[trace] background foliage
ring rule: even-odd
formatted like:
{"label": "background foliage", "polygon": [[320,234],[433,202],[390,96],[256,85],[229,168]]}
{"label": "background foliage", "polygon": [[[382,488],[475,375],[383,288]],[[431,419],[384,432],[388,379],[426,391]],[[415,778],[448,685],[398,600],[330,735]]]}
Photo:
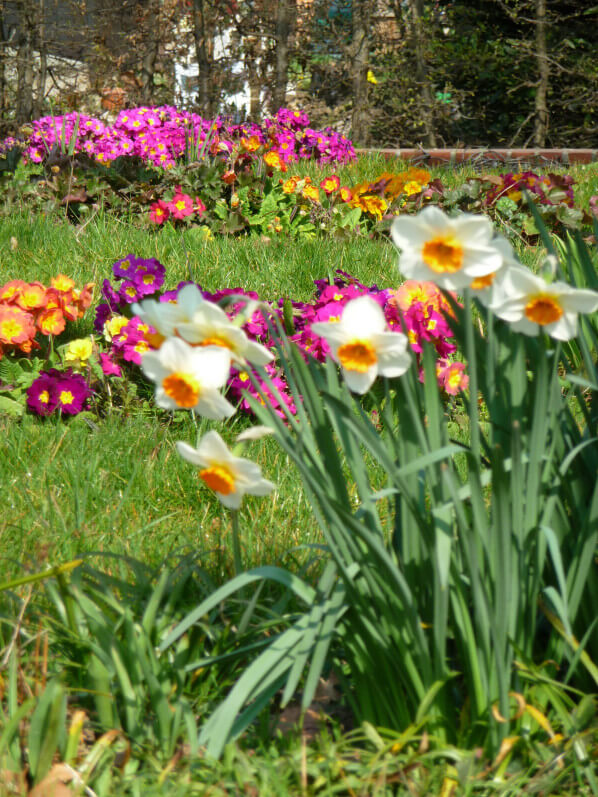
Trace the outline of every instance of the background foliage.
{"label": "background foliage", "polygon": [[598,67],[595,56],[598,39],[598,7],[590,0],[336,0],[220,0],[128,0],[124,5],[95,0],[0,0],[0,122],[6,131],[54,109],[110,112],[126,105],[176,103],[210,116],[223,112],[238,120],[248,113],[256,121],[288,103],[307,110],[315,126],[331,123],[362,145],[390,146],[443,145],[597,147]]}

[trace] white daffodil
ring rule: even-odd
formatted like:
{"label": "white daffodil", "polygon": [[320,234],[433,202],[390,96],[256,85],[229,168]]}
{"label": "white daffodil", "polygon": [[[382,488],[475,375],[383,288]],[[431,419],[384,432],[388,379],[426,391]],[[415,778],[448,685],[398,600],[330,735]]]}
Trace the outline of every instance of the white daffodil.
{"label": "white daffodil", "polygon": [[537,335],[542,330],[557,340],[568,340],[576,336],[578,325],[578,315],[595,312],[598,308],[598,292],[585,289],[577,289],[559,281],[548,283],[542,278],[523,267],[508,269],[502,281],[501,292],[489,308],[498,316],[511,324],[514,330],[529,335]]}
{"label": "white daffodil", "polygon": [[201,438],[197,449],[184,442],[176,442],[178,453],[185,459],[200,468],[199,476],[215,493],[224,506],[230,509],[239,509],[244,494],[260,496],[268,495],[275,487],[273,483],[263,478],[260,467],[253,461],[234,456],[216,431],[210,431]]}
{"label": "white daffodil", "polygon": [[265,347],[249,339],[243,330],[233,324],[223,309],[217,305],[210,302],[205,302],[197,308],[189,322],[177,324],[177,331],[180,336],[189,343],[195,346],[220,346],[229,350],[233,363],[244,367],[248,362],[255,366],[262,366],[274,360],[272,353]]}
{"label": "white daffodil", "polygon": [[141,367],[145,375],[156,384],[155,400],[158,406],[168,409],[188,409],[209,419],[221,420],[234,414],[235,408],[219,392],[229,377],[231,360],[229,352],[224,348],[212,346],[199,349],[194,349],[179,338],[169,338],[158,350],[145,353],[142,358]]}
{"label": "white daffodil", "polygon": [[522,332],[526,335],[536,335],[542,330],[557,340],[569,340],[577,335],[577,316],[581,313],[592,313],[598,310],[598,292],[574,288],[564,282],[548,282],[534,274],[528,268],[509,268],[502,282],[501,293],[489,308],[500,318],[509,322],[516,332]]}
{"label": "white daffodil", "polygon": [[315,334],[325,338],[330,346],[333,359],[341,365],[346,383],[352,391],[363,394],[370,388],[378,374],[388,377],[397,377],[403,374],[412,362],[407,349],[407,337],[401,333],[388,331],[383,311],[376,301],[369,296],[362,296],[348,302],[344,307],[340,321],[313,323],[310,328]]}
{"label": "white daffodil", "polygon": [[147,299],[132,305],[132,312],[154,328],[159,336],[165,339],[175,335],[179,324],[190,321],[198,308],[206,302],[199,287],[193,283],[181,288],[178,292],[176,302],[161,302],[151,299]]}
{"label": "white daffodil", "polygon": [[491,222],[484,216],[463,213],[453,219],[437,208],[432,206],[426,208],[416,216],[403,215],[395,218],[391,226],[392,240],[400,250],[399,269],[406,279],[433,282],[447,290],[459,290],[469,286],[473,280],[497,271],[503,265],[503,256],[493,240],[493,228]]}
{"label": "white daffodil", "polygon": [[517,259],[514,251],[507,239],[501,236],[497,236],[493,241],[493,244],[501,253],[503,257],[503,265],[496,271],[480,277],[473,279],[469,285],[473,297],[478,299],[484,306],[488,307],[500,302],[505,296],[503,286],[507,272],[511,269],[519,269],[524,268]]}

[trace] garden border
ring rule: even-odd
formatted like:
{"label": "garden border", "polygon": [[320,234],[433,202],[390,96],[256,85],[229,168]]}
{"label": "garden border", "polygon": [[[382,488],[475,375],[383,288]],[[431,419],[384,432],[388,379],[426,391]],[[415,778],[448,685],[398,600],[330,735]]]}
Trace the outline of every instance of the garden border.
{"label": "garden border", "polygon": [[433,166],[446,165],[450,166],[461,165],[468,165],[488,167],[531,164],[538,165],[548,165],[552,164],[567,165],[574,163],[583,164],[598,162],[598,149],[505,149],[463,148],[443,149],[403,148],[392,149],[356,148],[356,154],[380,154],[387,158],[397,157],[416,164]]}

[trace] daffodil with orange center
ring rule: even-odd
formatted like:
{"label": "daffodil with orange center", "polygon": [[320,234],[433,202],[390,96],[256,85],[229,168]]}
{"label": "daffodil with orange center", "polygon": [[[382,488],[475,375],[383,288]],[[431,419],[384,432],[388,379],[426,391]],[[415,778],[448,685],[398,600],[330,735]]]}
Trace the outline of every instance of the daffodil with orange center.
{"label": "daffodil with orange center", "polygon": [[165,409],[187,409],[212,420],[222,420],[234,414],[235,409],[219,392],[226,382],[230,372],[230,353],[222,347],[209,346],[204,348],[193,348],[179,338],[168,338],[157,351],[148,351],[142,355],[141,366],[144,373],[156,386],[156,403]]}
{"label": "daffodil with orange center", "polygon": [[205,301],[197,308],[190,321],[177,324],[177,332],[179,336],[190,344],[197,347],[214,346],[222,347],[228,351],[235,367],[244,368],[248,362],[255,366],[262,366],[271,362],[274,358],[271,352],[264,346],[248,338],[244,331],[237,326],[233,324],[223,309],[214,303]]}
{"label": "daffodil with orange center", "polygon": [[275,487],[273,483],[263,478],[260,467],[253,461],[236,456],[229,450],[217,431],[210,431],[202,437],[196,449],[182,441],[177,442],[177,450],[181,457],[200,468],[199,477],[209,488],[213,490],[223,505],[230,509],[236,510],[240,508],[244,494],[260,496],[268,495]]}
{"label": "daffodil with orange center", "polygon": [[510,323],[514,330],[531,336],[537,335],[542,331],[558,340],[569,340],[578,334],[578,315],[594,313],[598,310],[598,292],[586,289],[578,289],[559,281],[549,283],[523,266],[509,268],[502,279],[501,292],[490,305],[490,309],[500,318]]}
{"label": "daffodil with orange center", "polygon": [[402,375],[410,365],[411,359],[407,349],[407,337],[401,333],[389,331],[380,305],[371,296],[361,296],[348,302],[343,309],[340,321],[312,323],[311,328],[313,333],[324,338],[330,346],[330,355],[341,367],[344,378],[350,390],[362,394],[368,391],[378,375],[392,378]]}
{"label": "daffodil with orange center", "polygon": [[430,281],[447,290],[459,290],[469,286],[474,279],[486,276],[499,270],[503,264],[503,253],[494,243],[493,226],[487,217],[464,213],[451,218],[436,207],[428,207],[415,216],[402,215],[395,218],[391,226],[391,238],[400,251],[399,270],[407,279]]}

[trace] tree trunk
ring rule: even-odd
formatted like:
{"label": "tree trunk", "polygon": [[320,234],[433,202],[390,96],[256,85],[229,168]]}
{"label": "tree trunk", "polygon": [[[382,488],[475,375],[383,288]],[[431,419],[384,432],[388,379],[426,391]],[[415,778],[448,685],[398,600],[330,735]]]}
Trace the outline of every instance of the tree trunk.
{"label": "tree trunk", "polygon": [[433,117],[433,100],[427,72],[424,49],[423,10],[423,0],[409,0],[409,5],[412,21],[413,47],[416,63],[416,80],[421,92],[422,107],[421,111],[425,134],[423,144],[428,147],[435,147],[437,142],[434,130]]}
{"label": "tree trunk", "polygon": [[259,63],[261,52],[261,39],[252,36],[246,38],[245,45],[245,57],[246,71],[250,95],[250,104],[249,113],[251,121],[258,122],[261,118],[261,97],[262,81],[260,76]]}
{"label": "tree trunk", "polygon": [[145,51],[141,65],[141,92],[142,102],[146,104],[150,104],[152,98],[155,67],[159,53],[161,21],[160,12],[160,0],[151,0],[148,7],[147,22],[146,28],[147,32],[147,39],[145,43]]}
{"label": "tree trunk", "polygon": [[352,12],[351,74],[353,94],[352,139],[360,145],[368,144],[370,118],[367,95],[368,89],[367,76],[370,40],[369,33],[373,8],[373,0],[353,0]]}
{"label": "tree trunk", "polygon": [[19,20],[21,28],[17,52],[17,86],[16,109],[16,122],[20,125],[33,119],[33,83],[34,79],[33,62],[33,43],[35,32],[35,15],[30,7],[29,0],[23,0],[19,10]]}
{"label": "tree trunk", "polygon": [[45,87],[47,75],[47,50],[46,41],[45,18],[46,11],[45,6],[45,0],[39,0],[39,23],[37,33],[37,39],[36,43],[39,56],[37,79],[38,88],[36,94],[33,99],[33,114],[36,119],[43,115],[43,106],[45,94]]}
{"label": "tree trunk", "polygon": [[2,125],[5,119],[6,101],[6,72],[7,46],[4,33],[4,6],[1,0],[0,1],[0,134],[3,134]]}
{"label": "tree trunk", "polygon": [[288,76],[289,56],[289,41],[294,4],[294,0],[278,0],[276,16],[275,33],[276,48],[275,63],[275,80],[273,94],[273,113],[285,105]]}
{"label": "tree trunk", "polygon": [[199,73],[198,86],[199,90],[198,101],[201,113],[209,118],[212,112],[212,97],[211,86],[212,70],[209,55],[209,45],[207,39],[206,4],[203,0],[193,0],[193,24],[196,55]]}
{"label": "tree trunk", "polygon": [[546,0],[536,0],[535,4],[536,44],[536,57],[538,72],[538,79],[535,102],[534,147],[545,147],[548,128],[548,115],[547,98],[549,86],[550,66],[547,55],[547,49],[546,30],[547,26],[546,5]]}

